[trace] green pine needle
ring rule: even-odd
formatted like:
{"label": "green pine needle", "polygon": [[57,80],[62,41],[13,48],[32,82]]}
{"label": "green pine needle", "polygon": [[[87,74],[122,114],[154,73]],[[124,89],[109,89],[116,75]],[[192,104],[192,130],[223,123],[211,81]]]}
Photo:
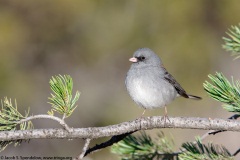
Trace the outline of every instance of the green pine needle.
{"label": "green pine needle", "polygon": [[153,141],[151,137],[149,136],[144,132],[140,132],[139,136],[130,135],[128,136],[124,139],[116,144],[113,145],[111,149],[112,153],[118,154],[122,159],[123,160],[138,160],[153,159],[157,158],[157,159],[169,157],[174,157],[175,155],[173,152],[173,141],[166,138],[162,132],[158,135],[157,141]]}
{"label": "green pine needle", "polygon": [[216,74],[214,75],[210,75],[208,76],[211,81],[211,83],[207,81],[203,84],[204,88],[210,96],[211,97],[216,100],[221,102],[226,103],[223,105],[224,109],[225,109],[230,112],[235,112],[240,113],[240,82],[238,81],[234,82],[233,78],[232,81],[232,83],[229,82],[225,76],[221,73],[216,72]]}
{"label": "green pine needle", "polygon": [[73,112],[77,106],[76,104],[75,106],[76,101],[79,99],[80,95],[81,94],[77,91],[74,97],[74,99],[72,95],[73,82],[72,78],[68,75],[64,75],[64,76],[59,75],[59,76],[52,77],[52,79],[50,79],[50,87],[53,93],[52,92],[51,97],[49,97],[50,102],[49,102],[52,106],[52,110],[48,112],[48,113],[52,115],[53,113],[53,111],[55,111],[67,117],[69,117]]}
{"label": "green pine needle", "polygon": [[228,30],[230,31],[226,33],[229,37],[230,38],[223,37],[223,39],[225,43],[223,46],[224,49],[228,51],[231,51],[233,56],[235,56],[235,60],[236,59],[240,57],[240,30],[238,26],[231,26],[231,29]]}
{"label": "green pine needle", "polygon": [[229,151],[223,146],[215,145],[211,143],[209,143],[206,145],[201,142],[200,138],[196,138],[196,143],[192,142],[183,143],[182,146],[186,151],[179,155],[180,160],[218,160],[232,160],[234,159],[231,155]]}
{"label": "green pine needle", "polygon": [[[31,121],[19,123],[19,121],[24,119],[28,117],[29,113],[29,108],[27,112],[25,112],[25,115],[22,115],[18,110],[16,100],[15,103],[15,107],[12,103],[10,98],[9,100],[6,96],[3,101],[2,99],[1,102],[1,107],[2,105],[0,112],[0,131],[4,131],[17,130],[17,128],[18,126],[20,130],[24,130],[33,129],[33,125]],[[20,145],[21,144],[23,140],[15,140],[11,141],[0,141],[0,151],[4,150],[9,144],[14,143],[16,147],[16,145]],[[27,141],[29,140],[25,140],[23,141]]]}
{"label": "green pine needle", "polygon": [[168,140],[162,132],[158,135],[157,141],[155,141],[149,136],[144,132],[140,132],[141,134],[137,136],[131,135],[127,137],[118,143],[113,145],[111,149],[112,153],[114,153],[120,156],[122,160],[150,160],[154,159],[171,160],[175,159],[186,160],[233,160],[234,158],[228,150],[224,146],[216,145],[212,143],[209,143],[206,145],[202,143],[200,137],[197,137],[195,142],[191,142],[183,143],[181,152],[173,152],[173,144],[174,144],[173,140]]}

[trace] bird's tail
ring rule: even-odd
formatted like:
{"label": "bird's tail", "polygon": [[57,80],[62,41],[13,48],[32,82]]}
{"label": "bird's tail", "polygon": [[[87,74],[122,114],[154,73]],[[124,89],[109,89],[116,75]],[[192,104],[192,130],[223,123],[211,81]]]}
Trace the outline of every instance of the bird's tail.
{"label": "bird's tail", "polygon": [[188,98],[196,100],[201,100],[202,98],[198,96],[190,95],[188,95]]}

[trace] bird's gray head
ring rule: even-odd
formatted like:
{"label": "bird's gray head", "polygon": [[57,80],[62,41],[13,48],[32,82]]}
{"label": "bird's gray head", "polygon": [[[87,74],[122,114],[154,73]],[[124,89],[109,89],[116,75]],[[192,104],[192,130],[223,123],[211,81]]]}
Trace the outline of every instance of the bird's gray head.
{"label": "bird's gray head", "polygon": [[135,52],[132,58],[131,58],[128,60],[134,63],[132,65],[140,67],[153,66],[158,66],[162,65],[161,58],[160,60],[159,56],[154,53],[151,49],[147,48],[142,48],[135,51]]}

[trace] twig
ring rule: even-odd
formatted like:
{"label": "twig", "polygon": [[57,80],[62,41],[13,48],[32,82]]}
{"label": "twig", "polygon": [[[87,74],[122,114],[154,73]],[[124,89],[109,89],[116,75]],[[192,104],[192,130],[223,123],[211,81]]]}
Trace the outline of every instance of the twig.
{"label": "twig", "polygon": [[33,115],[35,116],[30,116],[17,122],[18,124],[29,121],[36,119],[50,119],[58,122],[63,128],[69,132],[71,131],[70,127],[65,123],[64,118],[63,119],[50,115]]}
{"label": "twig", "polygon": [[[218,130],[216,131],[209,131],[208,134],[211,135],[211,134],[214,135],[218,133],[224,132],[227,130]],[[234,115],[228,118],[229,119],[235,120],[239,118],[240,116],[239,114],[234,114]]]}
{"label": "twig", "polygon": [[[226,131],[227,130],[219,130],[217,131],[211,130],[202,135],[200,139],[203,140],[208,136],[212,134],[214,135],[218,133]],[[236,114],[234,114],[234,115],[228,118],[228,119],[235,120],[240,117],[240,115]]]}
{"label": "twig", "polygon": [[63,121],[66,117],[66,113],[64,113],[62,119]]}
{"label": "twig", "polygon": [[239,153],[240,153],[240,148],[232,155],[235,156]]}
{"label": "twig", "polygon": [[[201,140],[203,140],[207,137],[212,134],[214,135],[221,132],[228,131],[226,130],[216,130],[218,131],[214,130],[211,130],[207,132],[200,137]],[[231,120],[235,120],[240,117],[240,115],[239,114],[235,114],[227,119]],[[181,149],[183,150],[179,151],[179,153],[185,152],[187,150],[185,149]],[[193,144],[196,144],[197,142],[198,141],[194,141]],[[238,155],[237,151],[234,153],[237,153]],[[240,148],[239,151],[238,152],[240,152]]]}
{"label": "twig", "polygon": [[[211,135],[212,134],[213,135],[223,132],[227,131],[225,130],[220,130],[216,131],[211,131],[213,132],[209,131],[208,133],[205,134]],[[235,120],[239,118],[240,116],[239,114],[234,114],[234,115],[228,118],[229,119],[234,119]],[[235,156],[240,152],[240,148],[232,155]]]}
{"label": "twig", "polygon": [[90,143],[91,139],[89,139],[89,138],[85,140],[85,143],[81,153],[76,159],[82,159],[85,155],[88,147]]}
{"label": "twig", "polygon": [[113,145],[113,144],[118,142],[125,138],[127,136],[135,132],[136,131],[131,131],[133,132],[126,133],[119,135],[118,135],[111,137],[111,139],[107,141],[100,144],[98,144],[93,147],[88,149],[84,155],[84,157],[91,153],[92,152],[94,152],[100,150],[109,146]]}

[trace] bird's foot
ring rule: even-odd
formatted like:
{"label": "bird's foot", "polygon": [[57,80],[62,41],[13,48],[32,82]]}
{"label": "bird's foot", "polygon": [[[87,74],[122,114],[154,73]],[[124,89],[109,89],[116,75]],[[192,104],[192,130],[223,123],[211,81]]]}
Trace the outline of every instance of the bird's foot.
{"label": "bird's foot", "polygon": [[166,115],[165,115],[160,119],[164,121],[164,127],[166,127],[166,121],[168,120],[170,124],[171,122],[168,116]]}

